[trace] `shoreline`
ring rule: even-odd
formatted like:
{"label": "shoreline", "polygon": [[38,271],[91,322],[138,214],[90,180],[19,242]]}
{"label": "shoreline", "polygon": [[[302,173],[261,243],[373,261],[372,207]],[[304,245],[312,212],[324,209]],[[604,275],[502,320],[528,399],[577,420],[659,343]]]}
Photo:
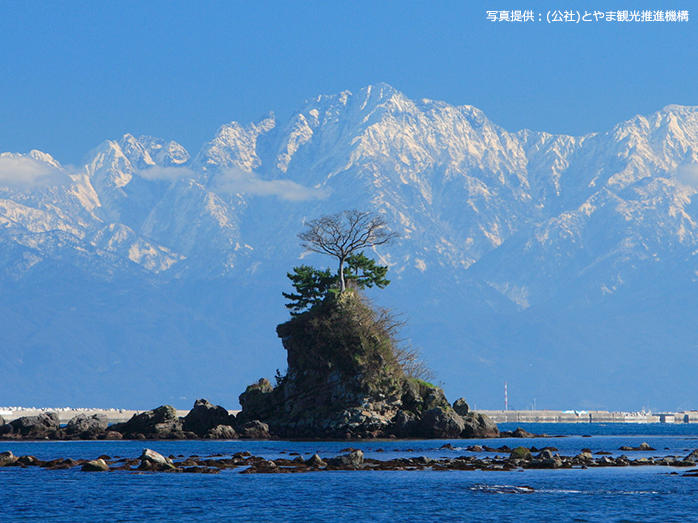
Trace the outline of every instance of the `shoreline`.
{"label": "shoreline", "polygon": [[[83,414],[90,416],[97,414],[102,414],[106,416],[110,425],[118,423],[123,423],[129,420],[135,415],[148,411],[150,409],[136,410],[119,409],[79,408],[30,408],[14,407],[4,408],[0,408],[0,416],[8,423],[22,417],[29,416],[36,416],[47,413],[53,413],[57,414],[61,424],[65,424],[76,415]],[[177,417],[186,417],[190,410],[177,410]],[[229,414],[237,414],[240,410],[229,410]]]}
{"label": "shoreline", "polygon": [[[546,410],[478,410],[478,412],[487,415],[496,423],[630,423],[693,424],[698,423],[698,410],[688,410],[672,412],[649,413],[643,412],[602,411]],[[96,414],[106,415],[110,424],[126,422],[135,415],[145,412],[150,409],[136,410],[129,409],[71,408],[44,408],[0,407],[0,414],[7,423],[24,416],[36,416],[44,413],[53,412],[57,414],[61,423],[67,423],[74,415],[83,414],[90,416]],[[177,417],[185,417],[191,410],[181,410],[177,409]],[[229,414],[237,415],[241,410],[228,410]]]}
{"label": "shoreline", "polygon": [[698,423],[698,410],[653,413],[649,412],[618,412],[593,410],[589,411],[582,410],[578,411],[570,410],[563,411],[559,410],[477,410],[481,413],[488,416],[496,423],[582,423],[639,423],[652,424],[656,423],[665,424],[693,424]]}
{"label": "shoreline", "polygon": [[[586,411],[560,410],[478,410],[497,423],[610,423],[673,424],[693,424],[698,423],[698,410],[689,410],[670,412],[649,413],[645,412],[602,411],[596,410]],[[53,408],[0,407],[0,414],[7,423],[25,416],[35,416],[45,413],[53,412],[57,414],[61,424],[65,424],[73,417],[79,414],[91,415],[102,414],[106,416],[110,424],[123,423],[129,420],[135,415],[145,412],[150,409],[139,410],[108,408],[73,408],[67,407]],[[177,416],[183,418],[191,411],[177,409]],[[228,410],[229,414],[237,415],[241,410]]]}

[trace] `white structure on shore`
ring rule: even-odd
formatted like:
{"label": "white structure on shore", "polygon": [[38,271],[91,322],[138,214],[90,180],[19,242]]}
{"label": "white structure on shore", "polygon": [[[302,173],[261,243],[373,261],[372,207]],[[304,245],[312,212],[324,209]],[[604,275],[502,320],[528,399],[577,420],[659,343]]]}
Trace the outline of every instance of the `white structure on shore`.
{"label": "white structure on shore", "polygon": [[481,413],[485,414],[497,423],[698,423],[698,410],[665,413],[631,412],[587,411],[578,411],[570,410],[566,411],[544,410],[510,410],[506,411],[498,410],[480,410]]}

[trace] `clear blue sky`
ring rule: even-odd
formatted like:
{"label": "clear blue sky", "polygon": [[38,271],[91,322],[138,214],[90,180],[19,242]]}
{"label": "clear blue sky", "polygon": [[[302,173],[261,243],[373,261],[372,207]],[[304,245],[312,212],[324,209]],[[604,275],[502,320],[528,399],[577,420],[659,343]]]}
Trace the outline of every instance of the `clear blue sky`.
{"label": "clear blue sky", "polygon": [[[308,98],[385,81],[412,98],[427,98],[479,107],[496,123],[511,131],[523,128],[573,134],[607,130],[614,124],[638,114],[648,114],[668,104],[698,105],[698,8],[693,0],[605,1],[572,0],[558,1],[412,0],[194,1],[20,1],[0,0],[0,151],[26,152],[34,148],[50,153],[63,163],[78,163],[83,154],[106,139],[115,139],[127,132],[177,140],[194,153],[223,123],[255,121],[271,110],[285,118]],[[554,10],[579,10],[583,16],[585,10],[689,10],[689,22],[590,22],[549,24],[537,18]],[[536,22],[488,22],[486,10],[534,9]]]}

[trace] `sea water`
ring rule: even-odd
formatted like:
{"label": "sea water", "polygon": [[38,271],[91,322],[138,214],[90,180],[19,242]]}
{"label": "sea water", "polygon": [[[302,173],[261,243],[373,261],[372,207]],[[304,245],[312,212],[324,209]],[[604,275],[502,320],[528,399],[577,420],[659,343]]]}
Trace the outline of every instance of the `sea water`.
{"label": "sea water", "polygon": [[[218,474],[177,474],[118,471],[107,473],[85,473],[76,468],[65,470],[8,467],[0,468],[0,511],[7,521],[96,522],[194,522],[204,521],[305,522],[325,521],[352,522],[440,521],[449,522],[562,522],[698,522],[698,477],[683,476],[687,469],[662,466],[634,466],[617,468],[493,471],[342,471],[287,474],[239,474],[240,469],[225,470]],[[397,440],[334,442],[244,441],[44,441],[40,442],[0,441],[0,451],[10,450],[16,455],[33,455],[44,460],[59,458],[138,457],[145,446],[166,455],[203,457],[245,451],[270,459],[286,457],[293,451],[307,457],[317,452],[322,458],[340,455],[349,446],[363,450],[367,457],[385,460],[401,456],[443,458],[474,454],[465,449],[469,445],[557,447],[562,455],[576,455],[584,448],[637,458],[645,456],[684,456],[698,447],[698,425],[562,424],[524,424],[526,431],[566,437],[482,440]],[[657,451],[637,452],[619,451],[620,446],[637,446],[646,441]],[[507,455],[503,452],[482,452],[482,456]],[[501,430],[512,430],[517,425],[501,424]],[[449,442],[453,448],[440,448]]]}

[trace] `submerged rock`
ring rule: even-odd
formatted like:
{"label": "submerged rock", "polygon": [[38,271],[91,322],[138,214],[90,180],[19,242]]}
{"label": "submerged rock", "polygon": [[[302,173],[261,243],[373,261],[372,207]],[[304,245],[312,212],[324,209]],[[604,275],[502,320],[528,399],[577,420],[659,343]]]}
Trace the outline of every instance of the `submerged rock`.
{"label": "submerged rock", "polygon": [[623,446],[618,450],[625,451],[654,451],[657,449],[652,448],[648,443],[644,442],[639,445],[639,446],[635,447],[627,446]]}

